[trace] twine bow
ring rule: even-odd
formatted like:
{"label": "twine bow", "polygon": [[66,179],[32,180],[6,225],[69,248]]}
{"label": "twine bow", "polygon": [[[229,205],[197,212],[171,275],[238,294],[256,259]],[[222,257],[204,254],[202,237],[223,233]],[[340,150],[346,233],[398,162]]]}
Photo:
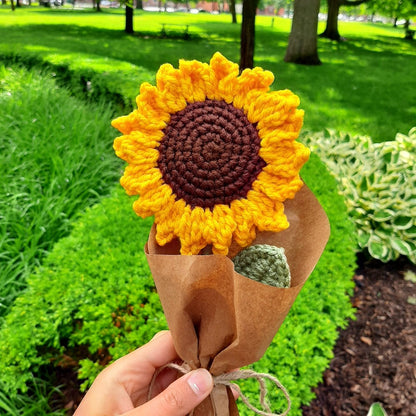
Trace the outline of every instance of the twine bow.
{"label": "twine bow", "polygon": [[[247,369],[240,370],[242,369],[225,373],[217,376],[213,376],[214,383],[214,387],[221,385],[228,387],[236,391],[243,402],[250,410],[261,416],[287,416],[291,407],[291,402],[289,394],[285,388],[276,377],[266,373],[260,373]],[[271,381],[276,387],[282,391],[287,401],[287,408],[282,414],[273,413],[266,401],[267,391],[266,384],[266,380]],[[240,387],[232,382],[234,381],[252,378],[259,382],[260,392],[259,400],[263,410],[258,409],[250,403],[248,399],[241,391]],[[192,369],[185,363],[181,365],[169,363],[155,371],[149,387],[148,400],[152,398],[152,393],[155,381],[157,377],[164,369],[169,368],[173,369],[183,374],[189,373]]]}

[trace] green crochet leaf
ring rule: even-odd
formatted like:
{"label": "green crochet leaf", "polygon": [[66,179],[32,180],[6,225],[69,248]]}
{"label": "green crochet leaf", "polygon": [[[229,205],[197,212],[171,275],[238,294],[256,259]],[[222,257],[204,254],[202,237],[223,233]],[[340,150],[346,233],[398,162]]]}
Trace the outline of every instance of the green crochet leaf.
{"label": "green crochet leaf", "polygon": [[267,245],[263,245],[254,245],[247,248],[238,253],[233,259],[235,270],[242,275],[254,280],[268,285],[283,288],[289,288],[291,279],[289,267],[283,248]]}

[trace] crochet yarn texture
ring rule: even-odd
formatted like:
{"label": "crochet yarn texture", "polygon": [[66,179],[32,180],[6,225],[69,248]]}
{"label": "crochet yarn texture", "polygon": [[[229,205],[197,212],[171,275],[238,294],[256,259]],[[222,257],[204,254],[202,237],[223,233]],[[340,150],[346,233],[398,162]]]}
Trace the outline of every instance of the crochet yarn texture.
{"label": "crochet yarn texture", "polygon": [[291,277],[288,263],[283,248],[267,245],[253,245],[239,252],[233,259],[235,270],[242,275],[249,278],[268,285],[282,288],[286,288],[290,287]]}
{"label": "crochet yarn texture", "polygon": [[202,102],[197,102],[190,104],[183,110],[171,116],[170,122],[164,130],[164,136],[158,148],[159,153],[158,166],[166,183],[170,185],[177,198],[182,198],[193,208],[200,207],[213,209],[217,204],[230,204],[234,199],[245,198],[253,183],[266,164],[258,154],[260,147],[260,139],[256,129],[247,119],[243,111],[232,106],[222,101],[206,100]]}
{"label": "crochet yarn texture", "polygon": [[284,210],[283,201],[293,197],[303,184],[299,176],[299,170],[309,157],[309,149],[296,141],[303,121],[303,110],[298,110],[299,98],[288,90],[268,91],[274,76],[261,68],[247,69],[239,75],[239,67],[216,52],[208,64],[195,61],[180,61],[178,70],[167,64],[162,65],[156,76],[156,87],[144,82],[136,100],[138,109],[111,122],[123,135],[115,140],[114,147],[117,155],[128,163],[120,182],[129,195],[140,195],[132,207],[140,217],[154,216],[156,227],[156,242],[162,246],[178,237],[181,244],[181,254],[196,254],[210,245],[214,254],[227,254],[232,241],[245,248],[254,240],[257,231],[281,231],[289,226]]}

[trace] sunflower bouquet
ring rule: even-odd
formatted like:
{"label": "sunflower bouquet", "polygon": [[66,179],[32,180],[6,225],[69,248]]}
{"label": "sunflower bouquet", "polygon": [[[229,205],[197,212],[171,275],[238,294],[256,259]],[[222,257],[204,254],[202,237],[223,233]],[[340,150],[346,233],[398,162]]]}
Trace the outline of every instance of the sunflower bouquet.
{"label": "sunflower bouquet", "polygon": [[[112,122],[123,135],[115,140],[114,147],[117,155],[128,163],[120,182],[129,195],[140,195],[132,207],[140,217],[154,216],[154,222],[145,251],[178,354],[190,369],[205,367],[217,378],[260,359],[271,342],[303,285],[321,255],[329,234],[329,226],[326,216],[318,202],[300,178],[299,171],[309,156],[309,150],[296,140],[303,122],[303,111],[298,109],[299,98],[288,90],[270,91],[273,74],[260,68],[246,69],[240,75],[238,66],[216,52],[209,63],[180,60],[178,70],[168,64],[162,65],[156,75],[156,87],[144,82],[137,98],[137,110]],[[218,382],[211,396],[193,411],[194,416],[239,415],[228,383]],[[255,274],[269,275],[274,259],[279,259],[287,284],[277,285]],[[260,258],[265,259],[265,250],[269,259],[254,273],[251,266]],[[273,414],[267,406],[262,414]]]}

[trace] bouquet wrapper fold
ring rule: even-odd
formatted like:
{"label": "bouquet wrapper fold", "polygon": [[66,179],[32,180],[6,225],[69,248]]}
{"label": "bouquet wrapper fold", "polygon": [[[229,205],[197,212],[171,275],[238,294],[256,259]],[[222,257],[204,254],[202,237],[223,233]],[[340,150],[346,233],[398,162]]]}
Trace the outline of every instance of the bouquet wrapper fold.
{"label": "bouquet wrapper fold", "polygon": [[[284,248],[291,273],[291,288],[277,288],[254,281],[235,272],[231,258],[242,249],[233,243],[228,256],[214,255],[179,255],[180,245],[177,239],[162,247],[157,244],[155,238],[155,225],[151,230],[145,252],[174,342],[175,347],[181,359],[193,369],[205,367],[215,376],[234,370],[259,360],[269,346],[301,289],[321,256],[330,234],[329,222],[324,211],[311,191],[304,185],[294,198],[285,202],[285,212],[291,225],[288,229],[279,233],[267,232],[258,232],[256,240],[251,244],[268,244]],[[234,416],[239,414],[229,387],[217,386],[209,397],[193,411],[193,416]]]}

